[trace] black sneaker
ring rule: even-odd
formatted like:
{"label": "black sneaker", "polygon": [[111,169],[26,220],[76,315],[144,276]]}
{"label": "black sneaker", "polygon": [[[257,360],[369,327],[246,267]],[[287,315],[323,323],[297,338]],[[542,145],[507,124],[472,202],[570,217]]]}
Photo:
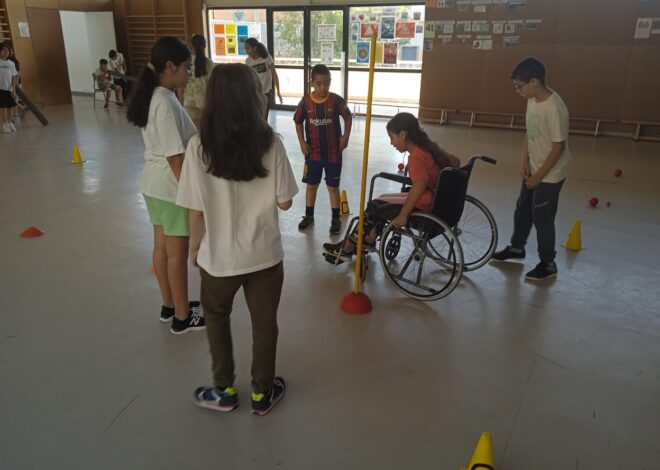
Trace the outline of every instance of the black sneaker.
{"label": "black sneaker", "polygon": [[[175,311],[174,307],[167,306],[163,305],[161,309],[160,321],[164,323],[170,322],[174,316]],[[191,312],[196,309],[201,311],[201,303],[198,301],[189,301],[189,308]]]}
{"label": "black sneaker", "polygon": [[194,392],[194,404],[200,407],[225,412],[230,412],[238,407],[238,397],[236,389],[233,387],[217,388],[219,387],[202,387],[197,388]]}
{"label": "black sneaker", "polygon": [[[325,243],[323,246],[323,253],[326,257],[333,257],[344,262],[348,262],[352,261],[355,249],[349,252],[342,249],[343,241],[338,243]],[[339,262],[335,264],[340,264]]]}
{"label": "black sneaker", "polygon": [[198,331],[206,329],[203,313],[201,308],[197,309],[192,309],[188,317],[184,320],[180,320],[175,317],[172,318],[172,322],[170,330],[171,333],[177,335],[186,333],[189,331]]}
{"label": "black sneaker", "polygon": [[341,232],[341,220],[338,218],[333,218],[331,222],[330,230],[329,230],[331,234],[340,234]]}
{"label": "black sneaker", "polygon": [[534,269],[526,273],[525,280],[534,281],[540,281],[556,277],[557,273],[557,268],[556,263],[552,262],[548,263],[544,262],[540,262]]}
{"label": "black sneaker", "polygon": [[516,249],[511,246],[507,246],[505,249],[498,251],[493,254],[492,259],[498,261],[505,261],[511,259],[521,259],[525,258],[526,254],[524,249]]}
{"label": "black sneaker", "polygon": [[109,108],[109,104],[106,102],[104,105],[104,109],[108,109]]}
{"label": "black sneaker", "polygon": [[300,230],[304,230],[314,224],[314,217],[312,216],[304,216],[303,215],[302,220],[299,224],[298,229]]}
{"label": "black sneaker", "polygon": [[261,416],[266,415],[285,395],[286,386],[283,378],[279,377],[274,377],[273,384],[269,391],[265,393],[252,393],[252,413]]}

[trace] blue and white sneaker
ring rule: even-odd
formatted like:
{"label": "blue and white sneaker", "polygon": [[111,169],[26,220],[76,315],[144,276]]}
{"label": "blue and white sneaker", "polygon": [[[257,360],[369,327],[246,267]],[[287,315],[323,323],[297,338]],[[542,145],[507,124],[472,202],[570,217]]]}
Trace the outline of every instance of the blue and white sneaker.
{"label": "blue and white sneaker", "polygon": [[221,389],[216,387],[202,387],[197,388],[194,393],[194,404],[200,407],[223,412],[230,412],[238,407],[238,399],[237,390],[233,387],[226,387]]}
{"label": "blue and white sneaker", "polygon": [[252,393],[252,413],[261,416],[265,415],[285,396],[286,386],[283,377],[274,377],[273,384],[267,393]]}

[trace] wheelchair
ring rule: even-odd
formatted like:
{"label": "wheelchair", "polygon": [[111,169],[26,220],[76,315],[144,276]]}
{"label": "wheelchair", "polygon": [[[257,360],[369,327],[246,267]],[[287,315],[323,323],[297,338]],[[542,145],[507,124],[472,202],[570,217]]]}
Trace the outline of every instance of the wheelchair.
{"label": "wheelchair", "polygon": [[[467,194],[467,188],[474,164],[477,160],[496,165],[496,160],[486,156],[473,156],[466,165],[460,168],[446,168],[441,171],[434,191],[431,212],[416,211],[411,212],[406,227],[395,228],[389,218],[372,220],[378,236],[373,247],[363,243],[360,278],[365,281],[369,266],[369,254],[376,253],[386,276],[399,291],[412,298],[427,301],[437,300],[450,294],[457,286],[464,272],[476,270],[488,262],[496,248],[498,235],[495,219],[487,207],[476,198]],[[401,183],[403,192],[409,191],[412,181],[404,174],[378,173],[371,178],[368,202],[372,201],[376,179],[383,179]],[[342,249],[348,238],[356,244],[354,232],[360,219],[355,216],[350,222],[340,245]],[[339,257],[323,253],[327,261],[337,265]]]}

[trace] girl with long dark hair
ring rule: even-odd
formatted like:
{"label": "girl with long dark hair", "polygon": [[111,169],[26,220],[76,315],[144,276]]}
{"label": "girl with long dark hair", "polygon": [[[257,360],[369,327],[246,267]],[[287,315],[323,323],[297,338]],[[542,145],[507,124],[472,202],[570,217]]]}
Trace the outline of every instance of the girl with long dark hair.
{"label": "girl with long dark hair", "polygon": [[[433,193],[441,170],[446,167],[458,167],[461,161],[455,156],[441,148],[429,138],[425,131],[421,129],[418,119],[414,115],[404,112],[396,115],[389,121],[386,127],[391,144],[401,153],[409,152],[407,169],[412,185],[409,192],[382,194],[368,204],[366,209],[365,238],[366,243],[373,243],[377,236],[375,226],[372,219],[381,218],[391,219],[394,227],[404,227],[407,223],[408,217],[414,209],[430,212],[433,199]],[[326,259],[333,264],[351,260],[355,250],[355,244],[348,238],[342,249],[342,243],[327,243],[322,246]]]}
{"label": "girl with long dark hair", "polygon": [[141,128],[145,147],[145,163],[140,182],[140,191],[144,196],[150,220],[154,227],[153,261],[163,303],[160,318],[162,322],[172,321],[170,330],[174,335],[206,328],[199,302],[188,302],[187,262],[189,231],[187,210],[175,204],[177,191],[185,150],[189,140],[198,131],[175,95],[175,89],[184,88],[188,80],[191,61],[190,51],[184,42],[174,37],[161,37],[151,49],[150,61],[140,74],[127,111],[128,121]]}
{"label": "girl with long dark hair", "polygon": [[278,210],[288,210],[298,189],[282,140],[270,127],[265,119],[261,84],[256,73],[245,64],[220,64],[215,67],[210,78],[200,122],[200,135],[192,138],[187,148],[176,203],[190,210],[190,255],[193,265],[198,266],[201,274],[201,297],[207,321],[207,331],[212,359],[213,386],[198,388],[194,394],[195,404],[218,411],[230,411],[238,407],[238,395],[233,383],[235,379],[230,317],[235,294],[242,286],[252,321],[252,412],[264,416],[283,397],[285,390],[284,379],[275,376],[276,349],[278,336],[277,313],[283,282],[283,251],[278,220]]}
{"label": "girl with long dark hair", "polygon": [[195,124],[198,125],[199,119],[204,102],[205,93],[209,77],[215,64],[206,57],[206,40],[203,35],[195,34],[192,37],[193,54],[192,56],[193,72],[186,87],[183,101],[185,109]]}
{"label": "girl with long dark hair", "polygon": [[263,90],[263,98],[265,105],[265,117],[268,118],[268,116],[273,95],[273,89],[276,89],[281,104],[283,102],[280,90],[279,80],[272,57],[269,54],[265,46],[255,38],[249,38],[244,41],[244,46],[248,56],[245,63],[249,66],[252,67],[259,77]]}

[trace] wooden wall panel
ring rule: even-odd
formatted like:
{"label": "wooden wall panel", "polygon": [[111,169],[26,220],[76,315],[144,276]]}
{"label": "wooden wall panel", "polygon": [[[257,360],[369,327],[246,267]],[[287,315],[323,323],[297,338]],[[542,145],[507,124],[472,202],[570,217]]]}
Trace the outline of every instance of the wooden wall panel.
{"label": "wooden wall panel", "polygon": [[[572,116],[598,119],[660,121],[660,34],[654,34],[648,39],[634,39],[636,20],[641,17],[660,18],[660,1],[631,0],[528,0],[525,6],[511,12],[502,4],[488,4],[486,13],[475,12],[472,6],[465,12],[458,12],[456,8],[426,7],[426,20],[485,20],[491,21],[541,20],[538,30],[499,34],[489,33],[493,40],[493,50],[471,50],[456,39],[456,30],[451,44],[443,45],[439,38],[433,39],[433,50],[425,51],[420,94],[420,117],[438,117],[433,108],[472,110],[481,113],[516,113],[524,111],[518,96],[511,92],[509,74],[514,65],[527,56],[539,57],[546,64],[548,83],[563,96]],[[504,47],[503,36],[520,36],[519,47]],[[468,42],[485,33],[472,32]]]}
{"label": "wooden wall panel", "polygon": [[41,102],[45,105],[67,104],[72,102],[65,49],[60,19],[59,10],[43,8],[28,8],[27,11],[35,56],[39,76],[44,78],[40,80]]}
{"label": "wooden wall panel", "polygon": [[606,46],[602,45],[594,46],[579,46],[563,45],[555,47],[555,55],[552,68],[548,77],[549,85],[557,90],[569,107],[571,116],[597,118],[614,119],[618,118],[620,111],[620,106],[626,84],[626,70],[628,66],[630,46]]}
{"label": "wooden wall panel", "polygon": [[660,46],[633,46],[630,55],[630,60],[626,72],[626,84],[624,94],[622,99],[620,115],[622,120],[642,120],[660,122]]}

